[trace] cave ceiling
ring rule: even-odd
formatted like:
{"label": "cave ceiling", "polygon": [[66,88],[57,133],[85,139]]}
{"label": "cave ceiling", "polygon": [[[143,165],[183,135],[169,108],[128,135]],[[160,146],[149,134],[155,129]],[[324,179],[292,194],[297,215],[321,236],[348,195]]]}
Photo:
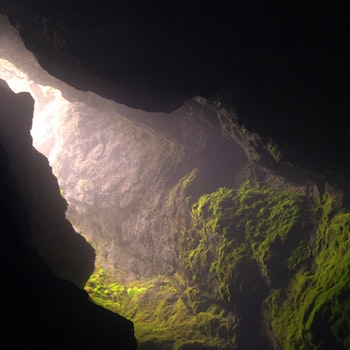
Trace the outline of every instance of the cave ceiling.
{"label": "cave ceiling", "polygon": [[339,4],[323,5],[312,1],[287,5],[273,2],[244,1],[179,1],[175,2],[147,1],[105,1],[100,3],[75,1],[20,1],[0,1],[0,9],[18,29],[27,48],[33,52],[41,65],[51,74],[81,90],[91,90],[107,98],[134,108],[150,111],[170,112],[176,109],[193,96],[212,98],[221,94],[233,107],[241,123],[266,137],[275,139],[281,147],[292,147],[296,157],[303,155],[307,162],[328,162],[337,167],[344,167],[348,144],[346,121],[349,110],[349,17]]}

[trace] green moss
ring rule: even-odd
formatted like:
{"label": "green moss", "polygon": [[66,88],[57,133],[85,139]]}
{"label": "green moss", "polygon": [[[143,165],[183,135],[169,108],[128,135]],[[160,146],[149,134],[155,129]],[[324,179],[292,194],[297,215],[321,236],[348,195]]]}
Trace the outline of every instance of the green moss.
{"label": "green moss", "polygon": [[[206,310],[196,311],[196,299],[200,292],[196,287],[182,289],[185,285],[183,280],[178,274],[172,279],[160,276],[147,280],[134,281],[123,285],[118,285],[101,267],[92,275],[85,288],[96,303],[128,318],[134,322],[135,330],[135,335],[138,341],[139,349],[152,349],[156,348],[167,349],[180,349],[191,344],[203,344],[214,349],[233,349],[235,341],[234,329],[236,324],[226,316],[224,309],[217,305],[210,305]],[[176,286],[180,286],[181,292]],[[105,293],[106,289],[110,293]]]}
{"label": "green moss", "polygon": [[[298,247],[289,258],[289,263],[295,269],[300,267],[291,279],[284,296],[277,300],[273,294],[266,299],[267,311],[266,315],[280,347],[284,349],[317,349],[340,348],[348,349],[350,342],[350,221],[350,213],[342,213],[339,204],[339,195],[324,194],[321,202],[316,205],[314,212],[316,216],[315,225],[315,234],[312,244],[302,241]],[[313,263],[303,265],[306,257]]]}
{"label": "green moss", "polygon": [[[180,243],[181,261],[190,276],[196,275],[199,286],[212,284],[218,300],[231,302],[233,289],[240,285],[241,272],[239,270],[242,266],[241,261],[255,261],[259,267],[261,272],[268,280],[272,277],[271,266],[275,261],[289,235],[293,235],[293,231],[299,222],[300,212],[303,207],[303,199],[299,194],[283,191],[278,191],[256,182],[248,181],[236,190],[223,187],[212,193],[203,195],[192,207],[192,219],[193,227],[188,230],[183,230],[179,241]],[[213,280],[214,275],[218,284],[208,282]]]}
{"label": "green moss", "polygon": [[311,256],[311,245],[307,242],[308,241],[304,239],[302,240],[301,240],[296,248],[292,250],[288,258],[287,266],[289,270],[294,271],[296,271],[304,265]]}
{"label": "green moss", "polygon": [[276,348],[284,350],[350,348],[350,214],[342,210],[342,195],[328,187],[317,204],[297,193],[275,189],[254,181],[247,181],[238,188],[223,187],[212,193],[204,194],[190,207],[191,220],[179,221],[177,245],[179,260],[177,273],[170,277],[158,276],[148,280],[140,280],[121,285],[112,280],[101,268],[89,279],[86,289],[96,302],[133,320],[140,349],[181,349],[204,346],[215,349],[234,349],[238,343],[241,315],[244,319],[245,305],[254,304],[254,312],[258,315],[263,311],[267,335]]}
{"label": "green moss", "polygon": [[282,154],[279,149],[277,145],[271,140],[268,141],[266,148],[267,150],[276,161],[279,162],[281,160],[282,156]]}

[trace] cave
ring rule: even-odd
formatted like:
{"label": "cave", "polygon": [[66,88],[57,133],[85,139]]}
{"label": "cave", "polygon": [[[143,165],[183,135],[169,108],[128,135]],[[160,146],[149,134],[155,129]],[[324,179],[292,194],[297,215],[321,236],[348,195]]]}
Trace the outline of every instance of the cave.
{"label": "cave", "polygon": [[[337,41],[333,41],[332,49],[318,59],[316,68],[308,61],[319,53],[313,26],[330,36],[329,27],[321,20],[330,9],[321,7],[267,7],[251,2],[247,5],[204,5],[200,12],[193,2],[166,10],[161,6],[121,4],[117,9],[110,4],[109,10],[86,7],[85,12],[63,1],[57,8],[33,2],[4,1],[0,8],[0,49],[2,204],[2,229],[7,281],[13,287],[5,292],[5,298],[13,300],[6,310],[8,340],[19,346],[56,349],[84,348],[160,350],[271,349],[307,348],[322,349],[349,349],[349,328],[349,195],[346,128],[343,123],[347,110],[346,85],[338,72],[325,71],[332,58],[339,61],[339,69],[346,69],[343,51],[334,53]],[[292,47],[281,43],[281,53],[272,48],[279,37],[273,32],[282,28],[284,39],[292,41],[290,31],[314,40],[312,53],[300,63],[297,56],[285,56]],[[266,48],[259,52],[261,37],[253,38],[259,53],[255,63],[246,40],[252,40],[251,23],[261,26],[267,17],[270,22],[264,28]],[[228,51],[225,59],[216,55],[220,45],[232,39],[239,50],[234,54]],[[224,15],[227,11],[251,16],[248,22],[233,25]],[[302,16],[303,23],[291,29],[281,22],[282,17],[291,25],[296,16]],[[339,15],[335,31],[342,28],[344,18]],[[179,15],[183,21],[183,32],[177,28]],[[335,13],[330,11],[328,21],[333,24]],[[92,17],[96,20],[96,28],[90,28]],[[222,21],[212,19],[212,15],[221,15]],[[324,118],[333,111],[332,121]],[[119,42],[118,50],[109,46]]]}

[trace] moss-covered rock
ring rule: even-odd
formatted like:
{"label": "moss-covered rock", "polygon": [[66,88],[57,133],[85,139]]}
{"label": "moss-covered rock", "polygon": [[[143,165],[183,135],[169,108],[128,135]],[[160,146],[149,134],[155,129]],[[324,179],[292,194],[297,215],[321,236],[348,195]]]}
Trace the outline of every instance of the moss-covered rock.
{"label": "moss-covered rock", "polygon": [[300,245],[294,253],[293,259],[299,255],[299,260],[304,262],[291,277],[286,289],[274,290],[265,301],[266,311],[265,316],[270,326],[276,346],[286,349],[349,349],[350,343],[350,255],[349,249],[350,245],[349,235],[350,230],[350,213],[344,213],[339,205],[339,195],[326,193],[321,202],[317,204],[314,231],[309,241],[301,241]]}
{"label": "moss-covered rock", "polygon": [[[349,348],[349,333],[350,283],[349,270],[350,264],[349,243],[350,214],[343,211],[339,192],[325,192],[321,201],[314,203],[300,193],[273,188],[255,181],[247,181],[238,188],[219,188],[214,192],[202,195],[191,207],[191,220],[178,229],[179,269],[173,276],[158,276],[151,279],[134,281],[128,284],[119,285],[101,269],[91,277],[86,290],[100,304],[133,320],[141,349],[237,349],[249,347],[258,341],[263,349],[310,349]],[[265,335],[261,336],[256,329],[262,329],[264,323]],[[254,329],[250,333],[245,329]]]}
{"label": "moss-covered rock", "polygon": [[101,270],[90,279],[87,289],[92,297],[101,304],[128,317],[134,322],[141,349],[236,349],[250,348],[258,342],[262,349],[349,349],[350,329],[350,260],[349,245],[350,214],[342,208],[341,194],[328,188],[318,203],[297,192],[277,189],[255,181],[247,181],[237,188],[219,188],[214,192],[202,195],[190,208],[191,220],[182,224],[178,231],[178,272],[170,276],[159,276],[146,280],[139,280],[122,286],[118,285]]}

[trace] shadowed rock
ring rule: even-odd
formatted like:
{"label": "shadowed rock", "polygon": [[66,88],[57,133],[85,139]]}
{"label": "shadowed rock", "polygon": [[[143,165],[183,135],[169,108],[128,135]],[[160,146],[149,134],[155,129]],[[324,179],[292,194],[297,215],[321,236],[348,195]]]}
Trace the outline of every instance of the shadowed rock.
{"label": "shadowed rock", "polygon": [[[2,292],[3,308],[3,341],[14,347],[24,347],[28,349],[52,349],[56,350],[71,349],[113,349],[117,348],[134,350],[137,346],[133,331],[133,322],[93,303],[85,291],[76,285],[88,277],[89,264],[93,264],[92,250],[82,238],[74,239],[74,232],[67,224],[68,231],[57,237],[51,236],[58,232],[45,231],[48,237],[45,247],[55,256],[50,267],[37,252],[31,242],[33,230],[33,208],[27,206],[29,202],[26,196],[32,191],[22,191],[23,187],[18,185],[18,179],[27,186],[34,186],[31,190],[38,191],[37,201],[44,200],[48,190],[50,200],[46,204],[56,223],[65,222],[64,211],[65,206],[61,204],[58,188],[54,186],[53,175],[48,170],[48,166],[34,150],[28,141],[30,118],[20,123],[16,123],[21,117],[30,115],[32,104],[27,94],[16,95],[1,84],[0,103],[1,137],[6,139],[5,143],[12,140],[18,142],[18,150],[17,154],[11,147],[0,147],[0,228],[2,244],[1,263],[4,268]],[[34,209],[36,215],[34,219],[50,220],[50,217],[40,217],[40,206]],[[39,182],[31,182],[31,166],[35,169]],[[6,129],[6,136],[3,121],[12,116],[12,121],[6,123],[11,126],[13,130]],[[73,282],[56,276],[55,269],[62,276],[72,277]],[[14,156],[18,155],[22,151],[22,158],[16,160]],[[14,175],[12,169],[23,173]],[[75,263],[70,259],[76,255]],[[62,265],[57,264],[60,258]],[[23,179],[28,174],[27,181]],[[36,156],[40,159],[36,163]],[[7,153],[8,148],[11,158]],[[21,163],[25,168],[20,168]],[[34,187],[40,183],[40,187]],[[48,246],[51,241],[52,247]]]}

